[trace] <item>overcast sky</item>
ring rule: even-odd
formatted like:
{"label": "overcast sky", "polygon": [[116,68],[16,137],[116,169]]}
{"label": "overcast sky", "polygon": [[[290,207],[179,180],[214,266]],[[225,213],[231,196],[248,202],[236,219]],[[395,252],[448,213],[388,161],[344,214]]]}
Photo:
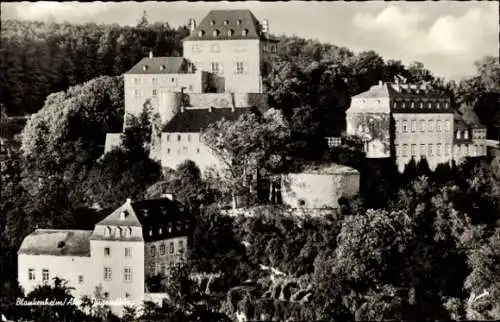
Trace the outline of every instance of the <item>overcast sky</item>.
{"label": "overcast sky", "polygon": [[102,23],[135,24],[146,9],[151,22],[163,21],[175,26],[186,24],[189,18],[194,18],[199,22],[210,9],[225,9],[246,8],[251,10],[258,19],[269,19],[270,32],[274,34],[284,34],[316,39],[356,51],[373,49],[386,59],[396,59],[405,62],[420,61],[436,75],[453,78],[475,74],[473,62],[484,55],[499,55],[499,4],[495,1],[486,2],[470,1],[461,2],[451,1],[425,2],[384,2],[380,1],[358,2],[247,2],[224,2],[120,2],[116,3],[102,2],[87,3],[65,2],[1,3],[1,19],[12,18],[35,20],[46,20],[50,18],[56,21],[69,21],[75,23],[95,22]]}

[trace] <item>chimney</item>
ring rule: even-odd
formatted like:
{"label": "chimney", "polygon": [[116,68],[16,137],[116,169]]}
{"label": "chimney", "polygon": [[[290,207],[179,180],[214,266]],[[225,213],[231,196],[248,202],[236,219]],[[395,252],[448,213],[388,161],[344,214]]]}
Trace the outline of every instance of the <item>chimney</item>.
{"label": "chimney", "polygon": [[267,36],[269,32],[269,23],[268,19],[264,19],[262,23],[262,32]]}
{"label": "chimney", "polygon": [[149,58],[153,58],[153,53],[151,50],[149,53]]}
{"label": "chimney", "polygon": [[193,19],[189,19],[188,24],[189,30],[191,35],[192,34],[193,34],[196,28],[196,21]]}
{"label": "chimney", "polygon": [[383,85],[383,83],[380,79],[379,81],[379,87],[382,87]]}

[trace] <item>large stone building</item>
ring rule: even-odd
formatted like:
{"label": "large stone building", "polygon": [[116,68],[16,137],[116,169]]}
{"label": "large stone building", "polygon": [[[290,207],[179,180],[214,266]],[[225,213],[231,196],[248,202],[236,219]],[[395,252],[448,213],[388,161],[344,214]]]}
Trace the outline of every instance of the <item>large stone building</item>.
{"label": "large stone building", "polygon": [[[148,277],[167,272],[170,266],[185,259],[189,236],[193,226],[193,220],[180,204],[167,198],[134,202],[129,199],[121,206],[104,219],[96,224],[94,230],[69,230],[37,229],[24,239],[18,252],[18,281],[27,294],[38,285],[51,282],[54,277],[64,278],[74,289],[71,294],[78,299],[85,295],[94,298],[96,287],[102,286],[102,296],[111,302],[126,301],[139,306],[149,291],[146,282]],[[115,314],[122,314],[123,306],[110,306]]]}
{"label": "large stone building", "polygon": [[352,97],[350,108],[346,112],[347,134],[360,136],[365,143],[365,150],[367,158],[386,158],[394,156],[399,170],[403,171],[406,164],[413,158],[418,162],[420,158],[425,157],[431,169],[435,169],[438,164],[449,162],[453,160],[460,162],[465,156],[486,156],[486,132],[485,127],[478,125],[470,125],[458,120],[451,105],[450,98],[444,94],[436,91],[425,85],[418,85],[381,82],[377,85],[373,86],[367,91]]}
{"label": "large stone building", "polygon": [[[151,152],[151,157],[160,161],[163,167],[174,168],[180,162],[187,159],[195,160],[202,170],[220,163],[199,140],[200,130],[212,123],[224,118],[234,120],[244,111],[254,107],[261,111],[269,109],[267,98],[262,89],[262,78],[265,68],[264,60],[276,51],[276,41],[269,38],[267,19],[260,23],[249,10],[213,10],[205,17],[197,27],[194,20],[190,19],[190,34],[183,42],[184,57],[153,57],[152,53],[125,73],[125,115],[138,115],[146,105],[151,106],[154,114],[158,114],[157,123],[161,133],[153,133]],[[120,144],[120,133],[109,133],[106,138],[105,153]]]}

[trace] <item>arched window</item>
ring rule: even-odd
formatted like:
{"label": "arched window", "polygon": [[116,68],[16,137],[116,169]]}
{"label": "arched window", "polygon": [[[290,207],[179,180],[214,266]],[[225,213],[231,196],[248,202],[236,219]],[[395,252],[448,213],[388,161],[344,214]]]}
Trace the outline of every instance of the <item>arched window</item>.
{"label": "arched window", "polygon": [[215,20],[212,20],[210,24],[212,26],[216,25],[215,24]]}
{"label": "arched window", "polygon": [[243,29],[242,32],[242,36],[247,36],[249,31],[247,30],[249,29]]}
{"label": "arched window", "polygon": [[242,22],[239,18],[236,23],[238,24],[236,25],[240,25]]}
{"label": "arched window", "polygon": [[227,31],[227,35],[229,36],[232,36],[234,34],[234,30],[232,29],[231,29]]}
{"label": "arched window", "polygon": [[218,37],[220,35],[220,31],[216,29],[217,30],[213,30],[213,37]]}
{"label": "arched window", "polygon": [[205,35],[205,31],[203,30],[199,30],[198,35],[199,37],[203,37]]}

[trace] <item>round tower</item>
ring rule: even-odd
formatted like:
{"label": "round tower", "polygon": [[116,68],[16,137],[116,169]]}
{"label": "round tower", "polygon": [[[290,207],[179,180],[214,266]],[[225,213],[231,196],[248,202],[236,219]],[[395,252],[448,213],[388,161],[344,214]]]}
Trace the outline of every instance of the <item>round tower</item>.
{"label": "round tower", "polygon": [[159,96],[158,109],[160,117],[161,125],[163,126],[167,124],[179,111],[181,107],[183,94],[180,92],[160,91]]}

